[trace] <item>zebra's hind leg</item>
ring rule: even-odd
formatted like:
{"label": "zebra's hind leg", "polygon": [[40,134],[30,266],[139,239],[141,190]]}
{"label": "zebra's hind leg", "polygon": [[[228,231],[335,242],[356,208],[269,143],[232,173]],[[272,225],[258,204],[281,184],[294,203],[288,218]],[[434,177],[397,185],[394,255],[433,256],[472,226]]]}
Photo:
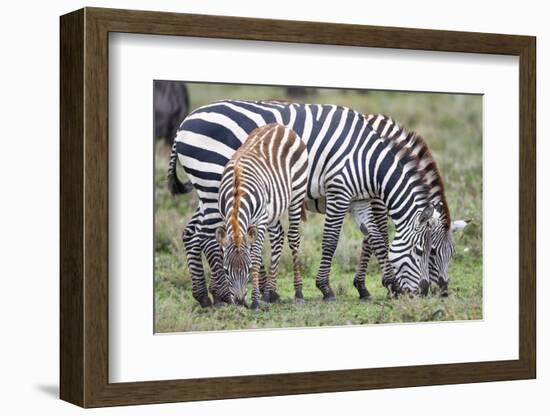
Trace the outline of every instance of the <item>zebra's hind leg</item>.
{"label": "zebra's hind leg", "polygon": [[284,230],[279,220],[276,225],[268,228],[271,248],[271,256],[270,269],[265,279],[262,296],[262,300],[267,303],[274,303],[280,300],[280,296],[277,292],[277,282],[278,270],[282,253],[284,240]]}
{"label": "zebra's hind leg", "polygon": [[370,294],[367,289],[365,283],[366,272],[370,258],[372,254],[372,246],[369,241],[369,237],[365,236],[362,243],[362,247],[359,262],[357,267],[355,276],[353,282],[354,287],[358,290],[359,295],[359,299],[366,300],[370,298]]}
{"label": "zebra's hind leg", "polygon": [[329,275],[332,261],[337,245],[343,222],[346,214],[349,208],[351,198],[348,194],[343,192],[343,188],[336,186],[333,192],[327,194],[327,210],[323,234],[321,263],[319,269],[316,279],[316,285],[323,295],[323,300],[328,301],[335,301],[336,297],[329,283]]}
{"label": "zebra's hind leg", "polygon": [[203,267],[201,254],[202,252],[200,235],[196,234],[194,225],[189,224],[185,229],[182,235],[182,239],[186,254],[188,268],[192,281],[192,294],[202,307],[210,307],[212,303],[209,297]]}

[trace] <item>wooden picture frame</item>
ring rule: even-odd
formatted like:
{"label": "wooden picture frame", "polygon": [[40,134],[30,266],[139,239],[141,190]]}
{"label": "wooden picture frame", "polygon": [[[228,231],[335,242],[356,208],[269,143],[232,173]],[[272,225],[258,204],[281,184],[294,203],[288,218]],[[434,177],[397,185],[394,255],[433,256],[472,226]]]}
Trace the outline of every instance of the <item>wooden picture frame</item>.
{"label": "wooden picture frame", "polygon": [[[123,10],[86,8],[62,16],[60,20],[61,108],[60,225],[60,395],[63,400],[85,407],[91,407],[342,391],[536,378],[536,169],[535,130],[536,126],[535,65],[536,42],[534,37],[522,36],[366,26]],[[108,36],[110,32],[305,43],[509,55],[518,56],[520,72],[519,111],[520,128],[519,157],[520,163],[519,198],[519,359],[515,360],[298,373],[126,383],[108,383],[108,221]]]}

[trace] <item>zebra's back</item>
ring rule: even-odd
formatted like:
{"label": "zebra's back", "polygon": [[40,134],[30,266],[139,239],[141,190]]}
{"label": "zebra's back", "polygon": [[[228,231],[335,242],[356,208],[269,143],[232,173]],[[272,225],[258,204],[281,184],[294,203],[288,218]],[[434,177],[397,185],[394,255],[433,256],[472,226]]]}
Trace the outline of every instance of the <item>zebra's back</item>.
{"label": "zebra's back", "polygon": [[219,203],[221,212],[227,215],[234,204],[236,194],[246,201],[246,209],[250,216],[261,214],[268,225],[276,223],[288,208],[293,195],[297,192],[303,193],[306,184],[308,171],[308,155],[306,146],[293,130],[280,124],[273,123],[254,129],[247,139],[233,155],[224,169],[221,182]]}
{"label": "zebra's back", "polygon": [[280,102],[225,100],[198,108],[181,124],[176,140],[179,159],[203,201],[215,200],[224,167],[233,155],[254,129],[270,123],[279,123],[293,130],[306,144],[309,155],[309,176],[307,192],[307,199],[314,199],[324,195],[324,183],[327,177],[341,169],[362,135],[368,130],[364,117],[357,112],[345,107],[330,105],[286,103]]}

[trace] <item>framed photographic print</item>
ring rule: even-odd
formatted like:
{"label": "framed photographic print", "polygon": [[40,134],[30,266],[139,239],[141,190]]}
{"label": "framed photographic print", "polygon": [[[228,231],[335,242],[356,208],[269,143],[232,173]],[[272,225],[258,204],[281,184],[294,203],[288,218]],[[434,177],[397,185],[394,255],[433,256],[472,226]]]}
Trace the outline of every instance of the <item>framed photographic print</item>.
{"label": "framed photographic print", "polygon": [[535,378],[536,374],[535,236],[535,37],[90,8],[61,16],[61,290],[60,319],[61,399],[86,407],[311,393]]}

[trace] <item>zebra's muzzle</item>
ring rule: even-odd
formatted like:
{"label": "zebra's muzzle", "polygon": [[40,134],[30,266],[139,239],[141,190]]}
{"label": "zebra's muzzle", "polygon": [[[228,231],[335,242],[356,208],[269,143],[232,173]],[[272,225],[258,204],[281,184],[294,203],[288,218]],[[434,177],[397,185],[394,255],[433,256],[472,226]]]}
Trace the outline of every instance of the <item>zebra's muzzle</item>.
{"label": "zebra's muzzle", "polygon": [[242,297],[234,297],[234,303],[238,305],[243,306],[246,308],[248,308],[248,305],[246,301],[246,295]]}
{"label": "zebra's muzzle", "polygon": [[443,279],[444,278],[439,278],[438,284],[440,291],[439,293],[441,297],[448,297],[448,282]]}
{"label": "zebra's muzzle", "polygon": [[428,295],[430,284],[431,283],[427,280],[423,280],[419,282],[419,291],[422,296],[424,296]]}

